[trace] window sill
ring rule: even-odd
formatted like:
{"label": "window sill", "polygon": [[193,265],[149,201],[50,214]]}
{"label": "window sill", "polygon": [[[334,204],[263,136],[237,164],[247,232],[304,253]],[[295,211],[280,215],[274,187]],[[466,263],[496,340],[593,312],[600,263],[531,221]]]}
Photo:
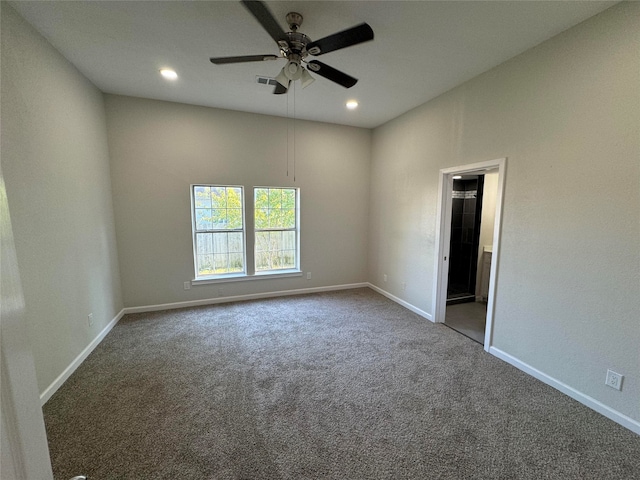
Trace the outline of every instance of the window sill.
{"label": "window sill", "polygon": [[242,274],[233,274],[225,276],[205,277],[191,280],[192,286],[217,283],[238,282],[245,281],[269,279],[276,278],[299,277],[303,276],[302,271],[295,269],[290,269],[288,270],[283,270],[272,272],[263,272],[252,275]]}

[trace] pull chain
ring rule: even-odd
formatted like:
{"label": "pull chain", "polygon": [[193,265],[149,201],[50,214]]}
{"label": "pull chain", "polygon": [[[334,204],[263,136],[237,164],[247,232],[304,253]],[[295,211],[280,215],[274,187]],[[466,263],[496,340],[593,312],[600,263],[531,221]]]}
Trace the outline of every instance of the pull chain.
{"label": "pull chain", "polygon": [[290,123],[289,116],[290,118],[289,109],[289,95],[287,91],[286,96],[286,115],[287,119],[286,126],[287,135],[286,148],[286,174],[288,178],[289,176],[289,148],[290,150],[289,143],[289,121]]}
{"label": "pull chain", "polygon": [[293,84],[293,176],[294,184],[296,181],[296,81]]}

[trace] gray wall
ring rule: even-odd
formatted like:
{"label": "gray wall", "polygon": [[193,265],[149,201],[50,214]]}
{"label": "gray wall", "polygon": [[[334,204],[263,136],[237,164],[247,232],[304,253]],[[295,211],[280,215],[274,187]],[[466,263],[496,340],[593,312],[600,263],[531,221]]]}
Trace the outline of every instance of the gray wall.
{"label": "gray wall", "polygon": [[[39,391],[43,392],[122,309],[122,302],[113,217],[105,112],[102,94],[47,42],[7,5],[2,3],[2,74],[1,81],[2,135],[1,158],[25,302],[25,315],[34,355]],[[93,312],[94,325],[90,328],[86,316]]]}
{"label": "gray wall", "polygon": [[[640,325],[637,320],[640,309],[640,114],[638,90],[640,83],[640,5],[633,3],[618,5],[375,130],[373,140],[369,258],[370,281],[419,308],[431,313],[432,303],[438,172],[443,168],[508,157],[495,315],[494,346],[552,377],[634,419],[640,421]],[[622,393],[603,385],[608,367],[626,376]],[[408,284],[403,293],[401,281]]]}
{"label": "gray wall", "polygon": [[[366,282],[369,181],[371,130],[297,120],[295,127],[295,183],[293,177],[293,126],[288,119],[128,97],[106,95],[106,102],[120,268],[126,307],[130,307],[285,290]],[[310,281],[303,277],[255,280],[194,286],[188,291],[183,290],[183,283],[194,278],[190,207],[190,187],[192,183],[246,185],[245,195],[252,195],[252,186],[274,186],[297,187],[301,188],[301,269],[313,273]],[[289,134],[289,176],[287,176],[287,130]]]}

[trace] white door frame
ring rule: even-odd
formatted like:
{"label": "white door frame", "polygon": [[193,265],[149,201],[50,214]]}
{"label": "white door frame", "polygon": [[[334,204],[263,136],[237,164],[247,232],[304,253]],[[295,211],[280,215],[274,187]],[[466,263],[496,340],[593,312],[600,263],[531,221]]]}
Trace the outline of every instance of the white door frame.
{"label": "white door frame", "polygon": [[483,174],[487,171],[498,169],[498,186],[494,226],[493,249],[488,296],[487,313],[484,344],[484,350],[488,352],[492,343],[493,321],[500,248],[501,220],[503,205],[505,177],[506,171],[506,157],[493,160],[466,165],[441,169],[439,173],[438,202],[437,206],[435,271],[433,299],[433,321],[437,323],[443,323],[445,319],[450,246],[453,175]]}
{"label": "white door frame", "polygon": [[1,233],[0,252],[0,262],[2,266],[2,274],[0,278],[0,383],[0,477],[7,480],[20,479],[38,479],[47,480],[53,478],[46,436],[45,426],[38,391],[33,358],[24,317],[24,304],[6,193],[2,172],[0,167],[0,229]]}

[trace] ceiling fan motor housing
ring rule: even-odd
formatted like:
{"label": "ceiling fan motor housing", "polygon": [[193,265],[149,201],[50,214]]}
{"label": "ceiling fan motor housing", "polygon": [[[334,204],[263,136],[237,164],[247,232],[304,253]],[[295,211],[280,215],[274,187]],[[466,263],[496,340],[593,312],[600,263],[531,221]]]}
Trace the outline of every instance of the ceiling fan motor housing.
{"label": "ceiling fan motor housing", "polygon": [[296,12],[289,12],[286,16],[286,21],[292,31],[296,31],[301,25],[303,21],[303,16],[300,14]]}

